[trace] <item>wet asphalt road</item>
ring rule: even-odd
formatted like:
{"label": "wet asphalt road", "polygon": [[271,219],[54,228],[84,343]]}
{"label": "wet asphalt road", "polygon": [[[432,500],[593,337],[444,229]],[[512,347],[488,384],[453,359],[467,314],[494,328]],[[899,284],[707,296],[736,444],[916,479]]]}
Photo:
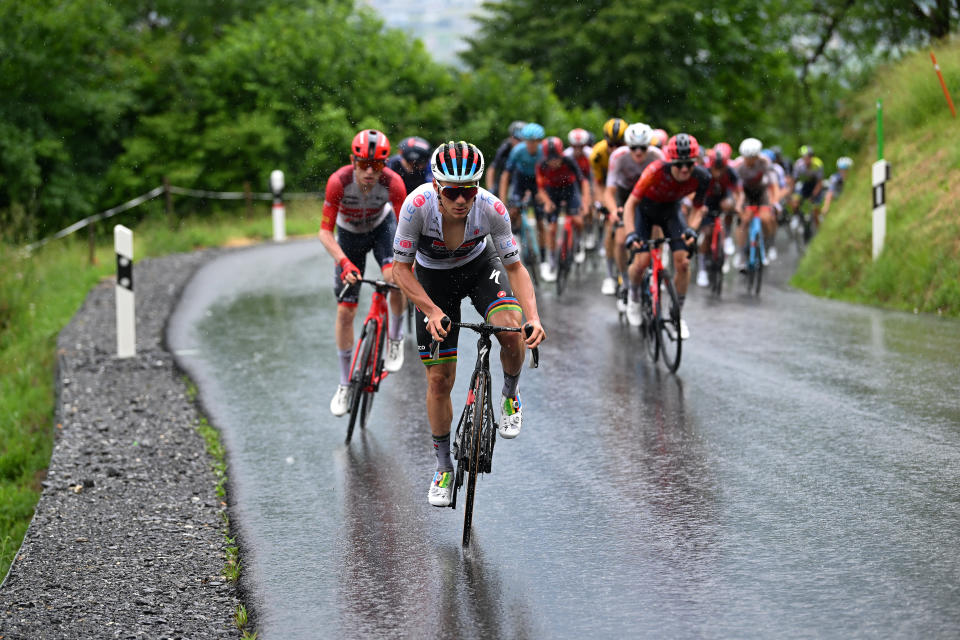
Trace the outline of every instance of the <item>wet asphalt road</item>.
{"label": "wet asphalt road", "polygon": [[[334,418],[327,408],[337,381],[333,335],[332,263],[317,241],[247,249],[212,262],[193,280],[169,329],[169,342],[199,384],[207,411],[222,430],[229,452],[233,521],[244,542],[245,580],[262,638],[368,637],[557,638],[604,637],[863,637],[956,638],[960,626],[960,322],[821,301],[785,287],[793,256],[789,248],[774,267],[759,301],[740,296],[732,276],[719,304],[693,291],[684,310],[692,332],[677,376],[648,361],[636,334],[619,326],[611,299],[599,295],[599,273],[589,273],[558,301],[552,288],[538,295],[547,335],[539,370],[524,369],[521,380],[526,419],[520,437],[497,446],[492,474],[479,480],[471,549],[461,550],[462,510],[431,508],[424,496],[435,464],[423,408],[424,372],[408,339],[404,369],[382,385],[366,433],[345,447],[346,418]],[[463,331],[453,411],[459,415],[476,351],[474,338]]]}

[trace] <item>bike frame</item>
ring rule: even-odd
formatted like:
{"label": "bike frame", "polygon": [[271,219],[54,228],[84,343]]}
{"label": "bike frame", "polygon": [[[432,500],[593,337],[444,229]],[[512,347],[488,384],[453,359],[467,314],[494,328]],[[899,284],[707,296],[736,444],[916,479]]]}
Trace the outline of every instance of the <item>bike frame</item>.
{"label": "bike frame", "polygon": [[[375,286],[367,316],[364,321],[361,337],[357,342],[351,362],[351,372],[355,369],[357,359],[360,355],[360,350],[363,335],[371,328],[375,332],[374,355],[382,352],[384,340],[386,335],[389,309],[387,294],[383,292],[388,289],[378,281],[362,280],[360,282],[371,284]],[[366,387],[367,391],[377,391],[381,382],[388,376],[389,372],[382,368],[378,371],[374,371],[371,377],[371,384]]]}
{"label": "bike frame", "polygon": [[763,234],[762,223],[760,216],[761,206],[755,205],[751,205],[745,208],[752,213],[752,216],[748,232],[750,237],[748,241],[749,249],[748,260],[747,265],[749,269],[756,269],[758,264],[765,258],[765,250]]}

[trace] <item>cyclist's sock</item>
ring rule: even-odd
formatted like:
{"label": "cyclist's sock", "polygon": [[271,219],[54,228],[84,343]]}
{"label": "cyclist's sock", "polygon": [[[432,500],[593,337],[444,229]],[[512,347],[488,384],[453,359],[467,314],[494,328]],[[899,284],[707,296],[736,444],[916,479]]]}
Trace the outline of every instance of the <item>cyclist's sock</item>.
{"label": "cyclist's sock", "polygon": [[686,296],[684,295],[678,294],[678,302],[681,309],[683,308],[685,301]]}
{"label": "cyclist's sock", "polygon": [[540,246],[540,261],[541,263],[546,262],[547,258],[546,257],[546,250],[544,246]]}
{"label": "cyclist's sock", "polygon": [[454,469],[450,454],[450,433],[440,437],[432,435],[434,449],[437,459],[437,471],[444,472],[455,470]]}
{"label": "cyclist's sock", "polygon": [[511,375],[504,373],[504,381],[502,393],[505,397],[512,398],[516,398],[518,391],[518,385],[520,373],[515,375]]}
{"label": "cyclist's sock", "polygon": [[340,384],[345,386],[345,385],[349,384],[350,378],[350,369],[353,353],[353,349],[338,350],[340,368]]}
{"label": "cyclist's sock", "polygon": [[614,258],[608,256],[607,261],[607,268],[608,276],[616,281],[617,275],[617,268],[616,263]]}
{"label": "cyclist's sock", "polygon": [[633,300],[635,302],[639,301],[641,296],[641,286],[630,283],[629,288],[629,292],[630,300]]}
{"label": "cyclist's sock", "polygon": [[555,252],[550,252],[549,255],[549,261],[551,268],[555,270],[557,267],[557,256]]}
{"label": "cyclist's sock", "polygon": [[389,338],[393,340],[399,340],[403,338],[403,330],[402,326],[403,316],[402,312],[399,314],[391,314],[389,320]]}

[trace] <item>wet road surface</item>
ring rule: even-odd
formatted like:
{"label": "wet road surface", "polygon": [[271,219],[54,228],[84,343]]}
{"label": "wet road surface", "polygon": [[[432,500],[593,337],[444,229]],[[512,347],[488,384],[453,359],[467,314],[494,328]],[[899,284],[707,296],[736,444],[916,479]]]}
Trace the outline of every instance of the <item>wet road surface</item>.
{"label": "wet road surface", "polygon": [[[492,473],[479,481],[471,549],[461,550],[462,511],[429,507],[425,494],[435,462],[423,408],[424,373],[409,339],[404,368],[381,386],[366,433],[343,445],[347,418],[333,418],[328,407],[337,379],[333,334],[332,263],[316,241],[239,251],[205,266],[191,284],[169,329],[169,342],[200,386],[202,401],[228,444],[233,518],[243,541],[244,579],[262,638],[368,637],[549,638],[612,637],[958,637],[960,621],[960,322],[822,301],[786,288],[791,252],[776,262],[759,301],[741,295],[732,276],[719,303],[692,287],[685,311],[692,332],[676,377],[648,360],[637,335],[618,325],[612,299],[599,295],[599,273],[588,273],[558,301],[551,287],[538,296],[547,336],[539,370],[525,369],[520,380],[526,419],[520,438],[497,445]],[[474,337],[462,331],[453,412],[459,415],[476,351]],[[498,359],[494,358],[494,382],[502,381]]]}

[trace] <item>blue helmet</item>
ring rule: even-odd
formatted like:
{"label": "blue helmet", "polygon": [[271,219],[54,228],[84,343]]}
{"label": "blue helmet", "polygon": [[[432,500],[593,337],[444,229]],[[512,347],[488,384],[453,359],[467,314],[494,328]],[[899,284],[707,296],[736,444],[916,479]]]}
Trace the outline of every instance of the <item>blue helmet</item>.
{"label": "blue helmet", "polygon": [[545,130],[539,123],[532,122],[525,125],[520,132],[520,139],[525,140],[539,140],[545,138]]}
{"label": "blue helmet", "polygon": [[776,153],[771,149],[762,149],[761,154],[767,158],[770,162],[774,162],[776,157]]}

